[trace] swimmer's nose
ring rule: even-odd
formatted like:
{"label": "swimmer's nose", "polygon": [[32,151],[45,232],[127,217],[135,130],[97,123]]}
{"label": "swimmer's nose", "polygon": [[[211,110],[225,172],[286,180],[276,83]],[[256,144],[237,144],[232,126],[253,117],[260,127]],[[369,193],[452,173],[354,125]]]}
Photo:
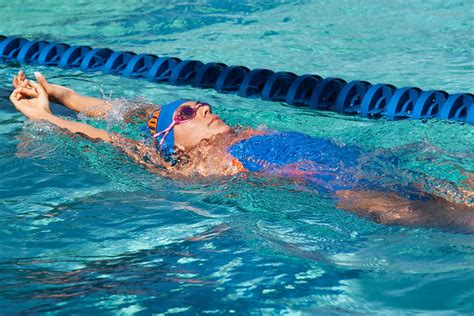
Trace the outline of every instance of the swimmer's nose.
{"label": "swimmer's nose", "polygon": [[201,113],[202,117],[204,117],[204,118],[208,116],[208,115],[212,113],[209,105],[202,105],[199,109],[199,110]]}

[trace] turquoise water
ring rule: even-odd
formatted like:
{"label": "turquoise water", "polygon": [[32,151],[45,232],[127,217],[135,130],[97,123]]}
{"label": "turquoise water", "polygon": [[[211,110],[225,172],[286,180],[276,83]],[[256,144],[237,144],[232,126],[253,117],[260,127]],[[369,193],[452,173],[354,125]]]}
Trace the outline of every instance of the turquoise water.
{"label": "turquoise water", "polygon": [[[10,77],[21,69],[19,64],[0,65],[0,163],[2,170],[0,185],[0,313],[103,314],[194,314],[198,313],[275,314],[361,314],[474,313],[474,236],[436,229],[384,226],[335,208],[335,200],[288,181],[256,177],[201,181],[160,179],[131,162],[109,146],[63,135],[46,125],[29,123],[9,105]],[[443,89],[449,92],[474,92],[473,2],[451,1],[340,1],[252,3],[240,2],[231,3],[204,1],[195,4],[174,2],[167,5],[136,3],[121,5],[109,1],[69,4],[50,1],[27,4],[2,2],[0,34],[180,57],[304,73],[390,83],[400,86],[414,85],[426,89]],[[404,168],[461,184],[462,171],[474,172],[474,127],[441,121],[375,121],[287,107],[280,104],[185,87],[176,87],[98,74],[32,66],[21,66],[29,74],[39,69],[53,82],[68,85],[81,93],[123,99],[139,98],[158,103],[177,98],[202,99],[214,104],[215,111],[231,124],[295,131],[331,138],[342,143],[359,145],[370,151],[389,151],[400,157]],[[116,101],[122,105],[107,122],[88,122],[134,136],[121,122],[118,114],[128,102]],[[55,112],[74,119],[73,113],[56,106]]]}

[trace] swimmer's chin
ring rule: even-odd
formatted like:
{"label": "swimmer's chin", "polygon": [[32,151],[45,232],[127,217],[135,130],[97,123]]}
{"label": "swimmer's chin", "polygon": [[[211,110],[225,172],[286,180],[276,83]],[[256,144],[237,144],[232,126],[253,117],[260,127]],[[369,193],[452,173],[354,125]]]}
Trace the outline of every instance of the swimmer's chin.
{"label": "swimmer's chin", "polygon": [[226,125],[226,128],[221,131],[217,132],[216,134],[209,138],[202,140],[210,143],[214,143],[218,142],[220,143],[225,139],[231,138],[236,134],[234,130],[230,126]]}
{"label": "swimmer's chin", "polygon": [[215,132],[211,139],[217,136],[218,135],[231,133],[234,131],[233,128],[226,123],[222,119],[218,118],[213,122],[212,121],[210,122],[216,125],[214,129]]}

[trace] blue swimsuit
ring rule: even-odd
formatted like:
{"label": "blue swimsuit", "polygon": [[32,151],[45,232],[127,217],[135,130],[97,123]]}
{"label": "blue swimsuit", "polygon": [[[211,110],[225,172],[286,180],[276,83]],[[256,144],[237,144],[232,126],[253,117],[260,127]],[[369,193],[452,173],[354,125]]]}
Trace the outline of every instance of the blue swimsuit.
{"label": "blue swimsuit", "polygon": [[252,172],[266,172],[284,175],[302,175],[304,179],[332,191],[354,188],[354,171],[362,151],[358,147],[338,145],[329,139],[315,138],[305,134],[296,132],[276,132],[269,134],[255,136],[232,145],[227,151],[242,163],[243,167]]}

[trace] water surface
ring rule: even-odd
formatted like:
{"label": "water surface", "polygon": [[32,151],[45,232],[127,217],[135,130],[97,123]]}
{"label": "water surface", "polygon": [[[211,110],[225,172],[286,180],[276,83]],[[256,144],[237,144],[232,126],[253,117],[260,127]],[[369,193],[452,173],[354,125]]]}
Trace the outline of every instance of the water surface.
{"label": "water surface", "polygon": [[[2,170],[0,185],[0,314],[48,312],[52,314],[97,313],[179,313],[330,314],[474,313],[474,235],[424,228],[383,226],[335,208],[335,200],[288,181],[238,177],[216,181],[175,181],[154,176],[108,146],[61,134],[47,125],[27,123],[8,103],[11,76],[21,68],[29,74],[40,69],[52,82],[67,85],[84,94],[160,103],[179,98],[203,99],[213,104],[216,112],[231,124],[303,132],[349,144],[356,144],[368,151],[386,150],[400,157],[403,168],[461,184],[464,171],[474,172],[474,127],[445,121],[377,121],[295,108],[255,99],[243,99],[234,95],[221,95],[214,91],[154,84],[149,82],[55,68],[0,64],[0,163]],[[162,4],[140,2],[123,5],[111,1],[70,3],[46,2],[25,4],[17,2],[2,3],[0,34],[172,56],[264,68],[364,80],[456,92],[473,92],[473,3],[451,0],[447,1],[337,1],[252,3],[212,1]],[[113,116],[106,122],[87,122],[134,137],[138,135]],[[55,105],[54,111],[72,119],[74,114]]]}

